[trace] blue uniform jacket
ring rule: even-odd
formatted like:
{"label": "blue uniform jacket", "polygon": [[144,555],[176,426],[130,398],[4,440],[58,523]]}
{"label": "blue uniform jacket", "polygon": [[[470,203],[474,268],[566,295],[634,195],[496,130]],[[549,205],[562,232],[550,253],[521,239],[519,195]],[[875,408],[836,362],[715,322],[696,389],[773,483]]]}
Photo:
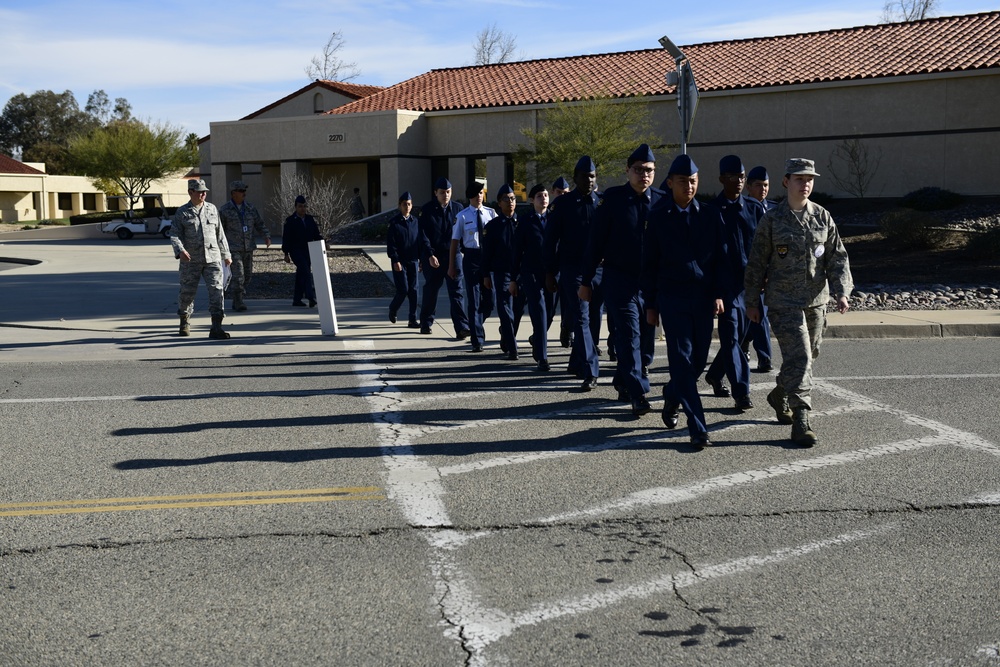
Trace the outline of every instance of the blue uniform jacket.
{"label": "blue uniform jacket", "polygon": [[579,194],[574,190],[555,199],[548,215],[545,230],[543,258],[546,272],[577,276],[582,274],[590,228],[595,217],[601,196],[596,191],[586,196]]}
{"label": "blue uniform jacket", "polygon": [[509,218],[501,214],[485,223],[482,241],[482,269],[484,273],[511,273],[513,268],[514,235],[517,224],[516,214]]}
{"label": "blue uniform jacket", "polygon": [[744,270],[747,263],[754,235],[759,221],[765,213],[763,205],[754,199],[741,195],[736,202],[731,202],[721,193],[712,203],[720,209],[725,224],[729,281],[723,299],[729,304],[744,291]]}
{"label": "blue uniform jacket", "polygon": [[640,282],[643,296],[651,308],[659,297],[714,300],[723,298],[729,279],[726,259],[725,228],[721,213],[715,206],[692,201],[687,215],[680,211],[669,196],[663,198],[650,212],[646,229],[642,257]]}
{"label": "blue uniform jacket", "polygon": [[613,186],[606,190],[597,209],[597,215],[590,229],[583,272],[582,285],[591,286],[598,267],[602,261],[606,277],[612,272],[639,279],[643,244],[643,233],[649,211],[665,195],[661,190],[651,187],[640,195],[627,183],[620,186]]}
{"label": "blue uniform jacket", "polygon": [[457,202],[453,200],[449,202],[450,220],[446,217],[444,208],[442,208],[438,200],[434,198],[422,207],[419,219],[420,239],[420,259],[425,260],[434,254],[442,266],[447,266],[454,222],[463,207]]}
{"label": "blue uniform jacket", "polygon": [[317,225],[313,217],[307,214],[304,220],[293,214],[287,218],[283,226],[282,239],[282,252],[291,255],[308,255],[308,242],[322,239]]}
{"label": "blue uniform jacket", "polygon": [[418,222],[412,215],[404,219],[401,213],[397,213],[390,221],[387,232],[386,249],[389,260],[393,263],[411,261],[419,259],[420,242],[420,231]]}
{"label": "blue uniform jacket", "polygon": [[543,246],[547,225],[552,223],[548,217],[551,213],[546,216],[547,223],[543,226],[541,217],[533,210],[530,215],[518,222],[514,234],[514,248],[512,273],[516,281],[521,282],[526,274],[532,274],[537,282],[544,284],[544,277],[546,270],[546,265],[543,259]]}

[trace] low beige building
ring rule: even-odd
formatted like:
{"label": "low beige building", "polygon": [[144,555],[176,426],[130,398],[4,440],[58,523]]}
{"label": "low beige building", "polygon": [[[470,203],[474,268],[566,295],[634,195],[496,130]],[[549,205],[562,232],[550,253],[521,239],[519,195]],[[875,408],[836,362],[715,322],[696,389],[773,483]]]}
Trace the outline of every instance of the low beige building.
{"label": "low beige building", "polygon": [[[97,189],[88,177],[46,174],[44,163],[23,163],[0,154],[0,222],[8,223],[35,222],[48,219],[60,219],[89,212],[101,212],[128,207],[118,200],[109,200],[105,193]],[[165,206],[178,206],[189,200],[184,173],[178,173],[175,177],[154,181],[148,192],[162,195]],[[154,206],[152,199],[147,197],[140,206]]]}
{"label": "low beige building", "polygon": [[[711,191],[719,158],[730,153],[740,154],[747,168],[763,164],[772,175],[778,195],[784,160],[791,155],[815,159],[822,177],[817,190],[840,198],[852,195],[829,177],[831,168],[846,174],[849,166],[834,155],[848,141],[859,143],[881,160],[868,185],[868,196],[897,197],[922,186],[937,186],[970,195],[997,195],[1000,166],[1000,127],[996,110],[1000,95],[1000,11],[911,22],[682,46],[698,83],[699,103],[687,150],[707,173],[705,189]],[[346,187],[360,187],[369,212],[392,209],[400,192],[410,190],[419,203],[430,198],[433,180],[448,176],[460,197],[470,179],[485,178],[489,184],[513,181],[513,150],[525,140],[521,129],[542,127],[546,111],[558,101],[582,102],[596,94],[609,94],[625,103],[637,97],[651,104],[657,129],[668,148],[658,151],[659,163],[668,164],[680,136],[676,89],[667,83],[666,73],[675,69],[675,60],[661,48],[637,51],[434,70],[385,89],[344,89],[351,84],[318,82],[242,120],[211,123],[211,139],[203,141],[202,172],[216,183],[244,178],[259,201],[268,198],[284,175],[339,176]],[[624,181],[624,154],[621,165],[601,165],[601,186]],[[324,113],[317,113],[316,93],[331,87],[344,94]],[[227,194],[215,187],[212,199],[221,204]]]}

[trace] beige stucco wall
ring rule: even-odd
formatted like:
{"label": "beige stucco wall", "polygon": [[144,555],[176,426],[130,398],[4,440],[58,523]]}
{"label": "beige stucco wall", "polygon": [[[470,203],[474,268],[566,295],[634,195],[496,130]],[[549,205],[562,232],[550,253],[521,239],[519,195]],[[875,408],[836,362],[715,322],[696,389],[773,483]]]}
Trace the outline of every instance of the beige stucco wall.
{"label": "beige stucco wall", "polygon": [[303,116],[313,116],[316,112],[314,108],[316,94],[321,97],[321,109],[325,111],[342,106],[355,100],[354,99],[327,89],[319,87],[315,87],[295,96],[279,105],[260,114],[255,118],[262,119],[270,119]]}

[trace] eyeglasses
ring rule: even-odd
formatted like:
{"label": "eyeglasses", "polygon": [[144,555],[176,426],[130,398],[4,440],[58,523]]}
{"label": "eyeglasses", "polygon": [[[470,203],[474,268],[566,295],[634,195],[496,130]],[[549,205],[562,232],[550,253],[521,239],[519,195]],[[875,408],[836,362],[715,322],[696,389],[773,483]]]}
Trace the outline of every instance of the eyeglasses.
{"label": "eyeglasses", "polygon": [[656,167],[639,167],[635,166],[631,168],[636,174],[647,175],[654,173]]}

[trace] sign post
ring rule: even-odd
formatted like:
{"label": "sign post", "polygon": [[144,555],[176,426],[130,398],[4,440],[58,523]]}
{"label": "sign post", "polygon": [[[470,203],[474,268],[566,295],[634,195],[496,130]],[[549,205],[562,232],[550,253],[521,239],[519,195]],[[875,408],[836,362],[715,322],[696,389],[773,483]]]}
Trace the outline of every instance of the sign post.
{"label": "sign post", "polygon": [[320,316],[321,330],[323,335],[336,336],[339,332],[330,278],[329,263],[325,241],[320,240],[308,242],[313,277],[317,298],[318,311]]}
{"label": "sign post", "polygon": [[690,64],[686,55],[664,35],[659,41],[662,47],[674,58],[676,70],[666,72],[667,85],[674,85],[676,90],[678,111],[680,118],[680,153],[687,153],[687,145],[698,103],[698,90]]}

